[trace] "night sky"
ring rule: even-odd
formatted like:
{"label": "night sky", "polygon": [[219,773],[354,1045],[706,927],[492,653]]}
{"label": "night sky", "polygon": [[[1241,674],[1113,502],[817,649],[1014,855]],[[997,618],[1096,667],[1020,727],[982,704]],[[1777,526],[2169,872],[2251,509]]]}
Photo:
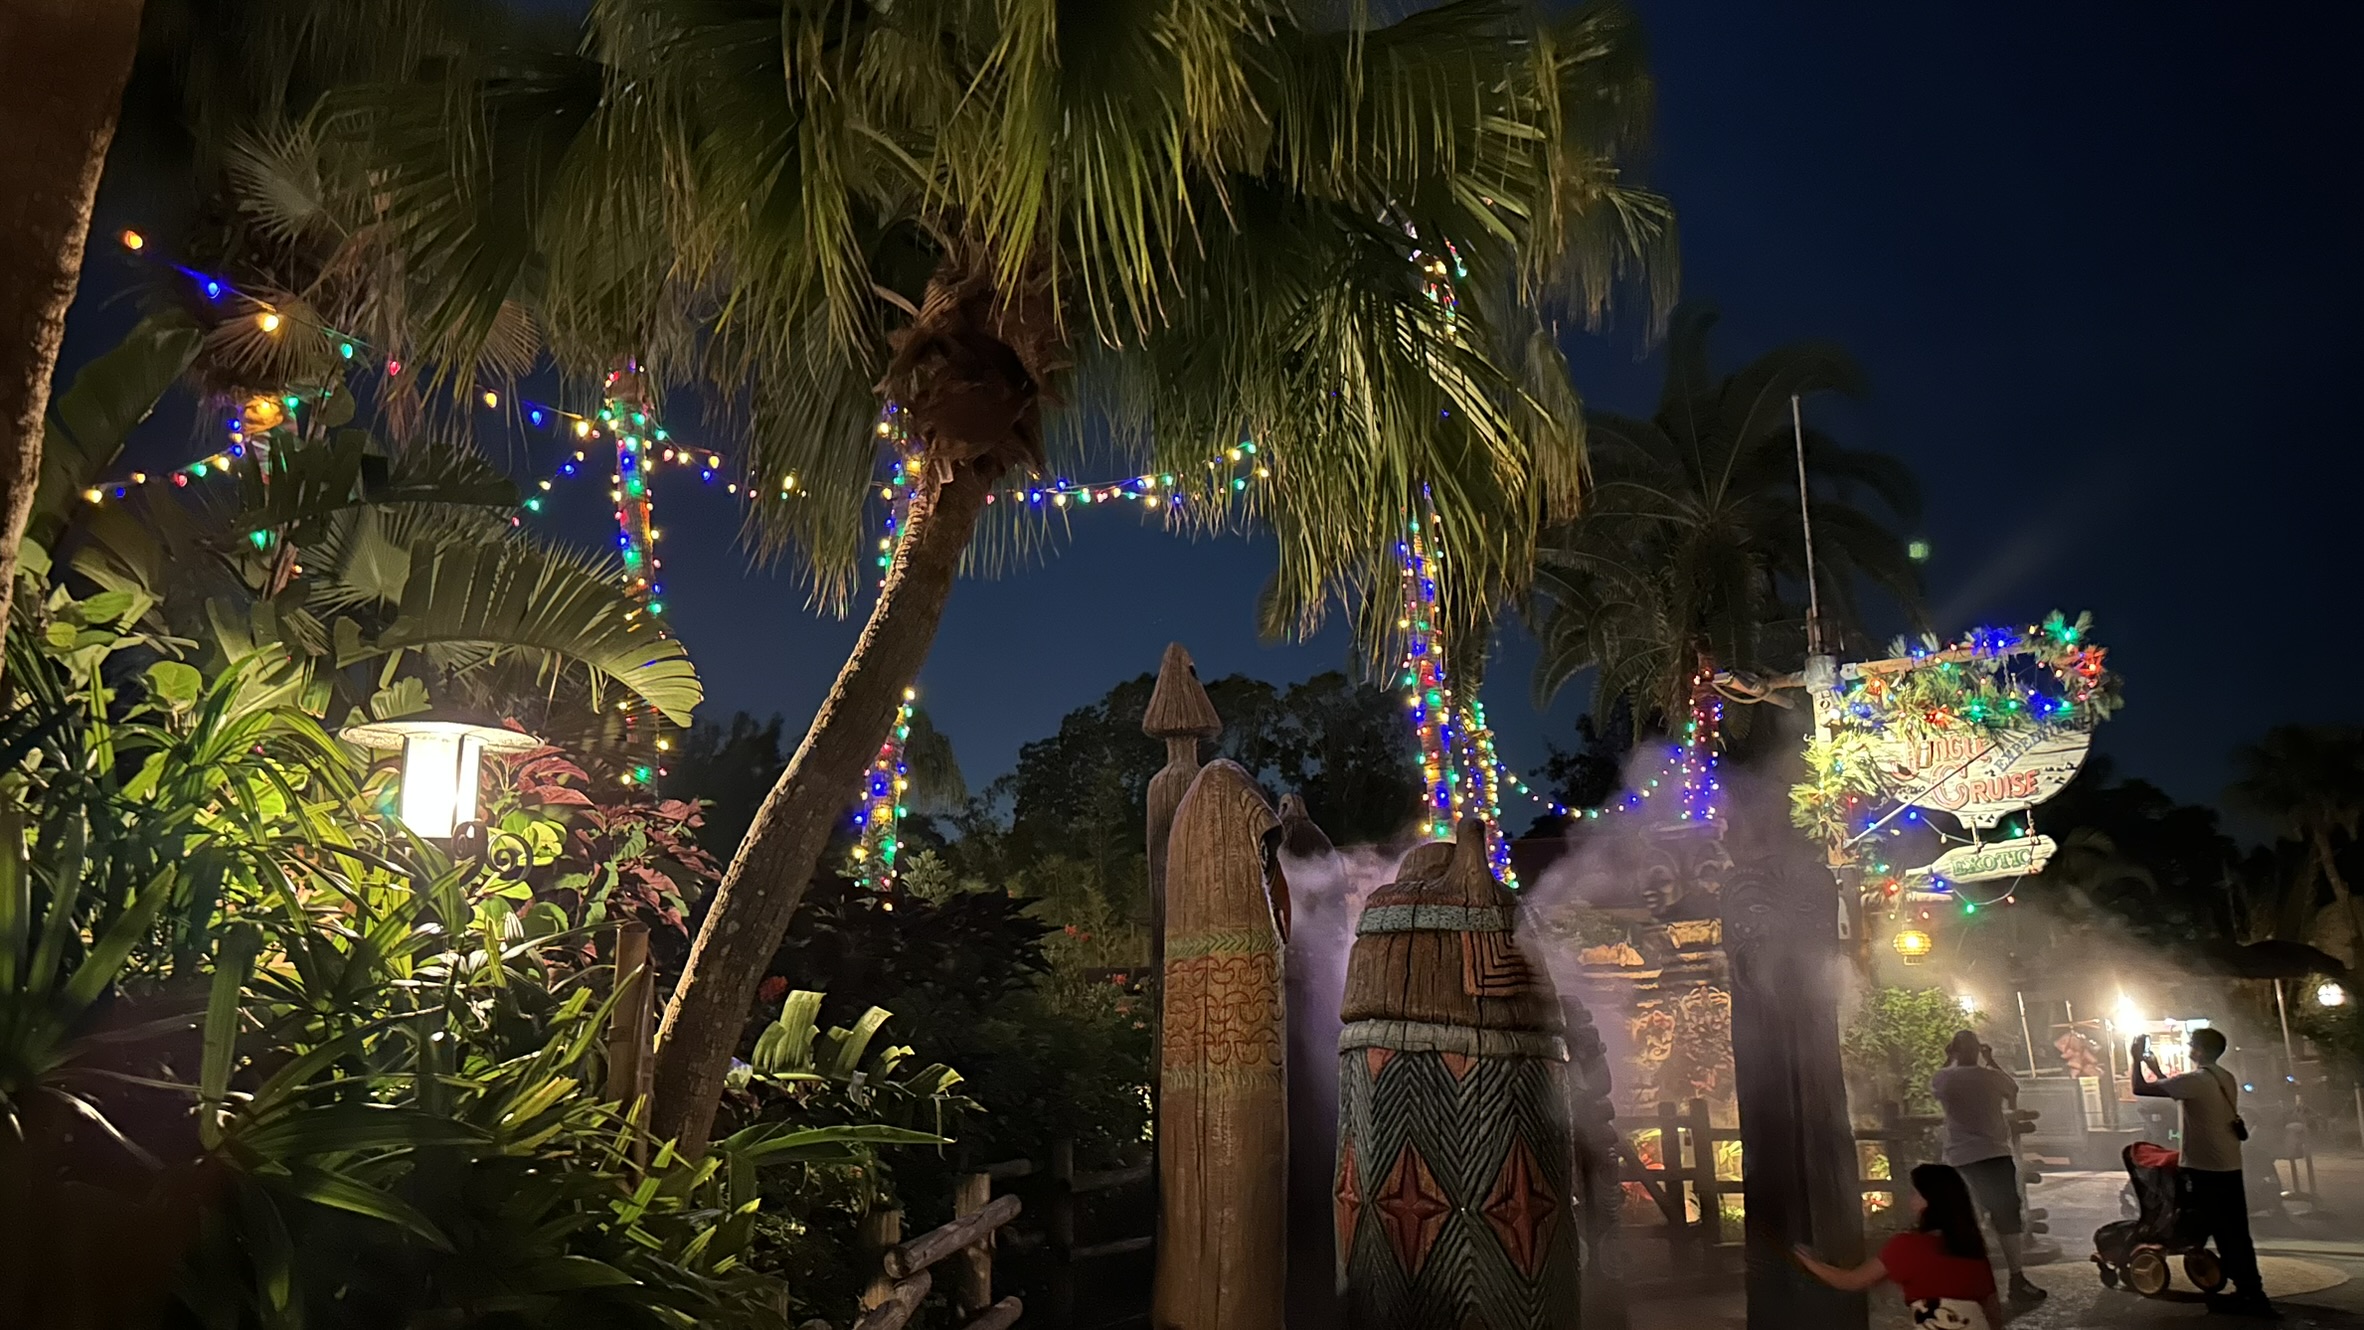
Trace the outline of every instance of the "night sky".
{"label": "night sky", "polygon": [[[1941,631],[2089,608],[2126,681],[2127,706],[2099,742],[2125,769],[2197,801],[2216,797],[2232,746],[2281,721],[2361,718],[2344,675],[2360,644],[2351,583],[2355,495],[2364,484],[2347,387],[2359,356],[2358,176],[2347,163],[2364,96],[2346,66],[2352,36],[2289,9],[2163,5],[2025,6],[1737,5],[1642,2],[1661,99],[1651,180],[1680,210],[1684,295],[1720,306],[1719,368],[1799,337],[1837,340],[1863,363],[1873,395],[1809,408],[1847,442],[1904,456],[1923,479],[1931,614]],[[1208,676],[1240,671],[1283,682],[1349,663],[1342,630],[1284,648],[1257,642],[1252,607],[1272,557],[1255,538],[1185,541],[1148,526],[1131,505],[1078,513],[1069,550],[1046,564],[958,589],[919,688],[975,786],[1008,768],[1018,748],[1182,640]],[[752,572],[732,541],[736,507],[679,476],[658,491],[671,616],[708,682],[707,716],[779,712],[801,727],[851,645],[858,623],[815,618],[787,573]],[[1527,698],[1533,647],[1513,629],[1499,646],[1486,699],[1508,760],[1531,768],[1552,738],[1567,746],[1589,690],[1580,682],[1541,714]],[[1646,414],[1660,375],[1630,316],[1603,336],[1569,343],[1580,390],[1598,408]],[[68,373],[125,322],[99,305],[114,258],[102,239],[68,339]],[[608,527],[600,486],[554,495],[553,529],[590,541]],[[136,452],[143,465],[196,455],[185,425],[161,414]],[[133,222],[110,187],[102,226]],[[532,453],[541,468],[557,456],[552,438]]]}

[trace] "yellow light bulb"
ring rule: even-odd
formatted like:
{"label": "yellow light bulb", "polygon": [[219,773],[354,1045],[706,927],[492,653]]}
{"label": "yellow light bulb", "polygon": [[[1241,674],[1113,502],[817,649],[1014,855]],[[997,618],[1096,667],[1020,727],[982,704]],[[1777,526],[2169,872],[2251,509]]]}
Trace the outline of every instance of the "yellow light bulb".
{"label": "yellow light bulb", "polygon": [[92,488],[85,491],[83,496],[86,501],[93,504],[100,503],[104,497],[102,491],[96,488]]}
{"label": "yellow light bulb", "polygon": [[137,230],[126,229],[121,234],[121,242],[126,249],[136,252],[143,249],[146,243],[144,238]]}
{"label": "yellow light bulb", "polygon": [[[592,426],[587,419],[578,418],[574,425],[574,432],[578,438],[588,438],[592,432]],[[578,459],[582,455],[578,454]]]}
{"label": "yellow light bulb", "polygon": [[499,404],[499,397],[496,391],[487,390],[482,395],[483,404],[489,408],[497,408]]}
{"label": "yellow light bulb", "polygon": [[906,702],[914,701],[916,698],[916,692],[914,688],[907,688],[904,690],[903,697]]}
{"label": "yellow light bulb", "polygon": [[258,316],[257,322],[262,331],[268,334],[274,334],[278,332],[282,323],[282,317],[275,312],[266,312]]}

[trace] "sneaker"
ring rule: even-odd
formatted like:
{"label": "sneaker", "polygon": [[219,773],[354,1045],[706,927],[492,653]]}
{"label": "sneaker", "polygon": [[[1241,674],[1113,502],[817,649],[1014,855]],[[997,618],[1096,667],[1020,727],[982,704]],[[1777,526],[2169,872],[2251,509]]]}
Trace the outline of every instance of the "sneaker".
{"label": "sneaker", "polygon": [[2049,1296],[2048,1290],[2034,1284],[2022,1275],[2012,1279],[2009,1290],[2009,1299],[2015,1303],[2029,1303],[2040,1302]]}

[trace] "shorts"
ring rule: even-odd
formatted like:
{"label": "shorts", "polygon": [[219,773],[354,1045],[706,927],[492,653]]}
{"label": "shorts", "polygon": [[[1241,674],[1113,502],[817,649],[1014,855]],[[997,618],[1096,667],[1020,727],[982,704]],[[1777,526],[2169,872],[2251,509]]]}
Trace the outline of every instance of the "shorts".
{"label": "shorts", "polygon": [[2022,1206],[2017,1184],[2018,1165],[2014,1157],[1997,1156],[1957,1166],[1969,1189],[1999,1235],[2016,1235],[2023,1232]]}

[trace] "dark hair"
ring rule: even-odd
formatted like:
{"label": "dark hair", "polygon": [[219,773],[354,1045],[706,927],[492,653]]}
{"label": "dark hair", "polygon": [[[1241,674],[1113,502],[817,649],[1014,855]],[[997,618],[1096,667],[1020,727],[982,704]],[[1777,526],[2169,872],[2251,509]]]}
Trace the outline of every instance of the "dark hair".
{"label": "dark hair", "polygon": [[1975,1032],[1965,1029],[1957,1032],[1949,1042],[1946,1052],[1950,1065],[1974,1066],[1978,1063],[1981,1042]]}
{"label": "dark hair", "polygon": [[1937,1233],[1946,1252],[1955,1257],[1985,1261],[1987,1253],[1969,1190],[1957,1170],[1942,1164],[1925,1164],[1914,1167],[1910,1175],[1911,1185],[1927,1204],[1918,1224],[1919,1230]]}
{"label": "dark hair", "polygon": [[2212,1060],[2223,1056],[2228,1047],[2228,1039],[2222,1031],[2211,1026],[2197,1029],[2191,1036],[2191,1044],[2195,1052],[2202,1054]]}

